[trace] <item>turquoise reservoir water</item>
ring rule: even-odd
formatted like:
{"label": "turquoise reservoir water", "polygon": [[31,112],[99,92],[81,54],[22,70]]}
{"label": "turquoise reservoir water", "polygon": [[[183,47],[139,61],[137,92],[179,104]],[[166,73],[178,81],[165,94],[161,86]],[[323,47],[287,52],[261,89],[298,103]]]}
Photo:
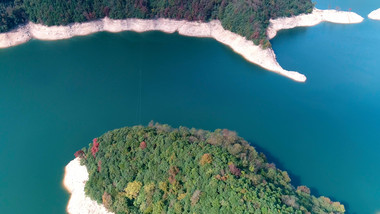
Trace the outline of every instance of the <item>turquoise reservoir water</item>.
{"label": "turquoise reservoir water", "polygon": [[[315,27],[297,29],[281,32],[272,42],[280,63],[286,68],[299,71],[307,75],[307,83],[297,83],[252,65],[226,47],[210,39],[198,39],[153,32],[140,34],[128,32],[117,34],[102,33],[55,42],[33,41],[23,45],[0,51],[0,213],[65,213],[65,208],[69,197],[61,185],[65,166],[73,157],[74,152],[90,143],[93,138],[111,129],[138,124],[146,124],[152,120],[177,126],[181,125],[206,129],[226,128],[234,130],[264,152],[281,168],[289,171],[295,185],[303,184],[311,187],[314,194],[329,196],[344,203],[349,213],[364,213],[373,214],[380,210],[380,166],[379,161],[380,141],[380,66],[377,62],[380,56],[380,22],[367,20],[359,25],[337,25],[325,23]],[[377,6],[373,3],[345,1],[341,8],[352,8],[364,16]],[[329,3],[320,1],[320,8],[328,7]]]}

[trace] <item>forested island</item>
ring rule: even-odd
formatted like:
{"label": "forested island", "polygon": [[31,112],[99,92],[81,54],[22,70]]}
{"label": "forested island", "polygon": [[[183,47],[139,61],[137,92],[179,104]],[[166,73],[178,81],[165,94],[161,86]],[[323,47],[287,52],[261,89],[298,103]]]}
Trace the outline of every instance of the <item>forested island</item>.
{"label": "forested island", "polygon": [[190,0],[186,1],[182,0],[111,0],[72,0],[68,1],[50,0],[2,0],[0,3],[0,32],[6,32],[21,24],[25,24],[29,21],[42,24],[49,26],[56,25],[66,25],[76,22],[86,22],[106,17],[113,19],[139,18],[144,19],[171,18],[170,19],[207,22],[211,20],[220,20],[225,29],[243,36],[248,39],[252,40],[256,45],[260,44],[265,47],[271,46],[266,37],[266,30],[269,24],[269,20],[280,17],[287,17],[305,13],[311,13],[314,6],[311,0],[278,0],[274,1],[266,0]]}
{"label": "forested island", "polygon": [[[81,164],[86,166],[88,173],[88,178],[84,190],[86,195],[113,213],[345,213],[345,207],[338,202],[333,202],[327,197],[314,197],[306,186],[293,187],[288,172],[277,169],[273,163],[268,163],[264,154],[258,152],[246,141],[232,131],[219,129],[212,132],[198,129],[181,127],[176,129],[166,125],[150,123],[147,127],[141,126],[127,127],[111,131],[95,139],[90,143],[88,148],[84,148],[76,152],[75,156],[81,160]],[[86,205],[78,203],[81,209]],[[70,176],[76,176],[72,171]]]}

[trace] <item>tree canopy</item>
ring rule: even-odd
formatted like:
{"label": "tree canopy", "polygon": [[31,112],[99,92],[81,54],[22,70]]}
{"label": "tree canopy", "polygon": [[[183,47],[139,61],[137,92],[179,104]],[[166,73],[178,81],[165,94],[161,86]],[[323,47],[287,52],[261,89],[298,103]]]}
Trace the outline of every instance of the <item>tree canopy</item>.
{"label": "tree canopy", "polygon": [[295,15],[311,12],[314,5],[310,0],[199,0],[71,0],[67,1],[55,0],[0,0],[0,32],[5,32],[19,25],[30,21],[47,25],[65,25],[76,22],[82,22],[94,20],[108,16],[113,19],[138,18],[146,19],[169,18],[180,20],[197,21],[209,21],[215,19],[220,20],[224,28],[231,31],[239,34],[265,47],[270,45],[266,37],[266,30],[269,24],[269,20],[272,18]]}
{"label": "tree canopy", "polygon": [[232,131],[218,129],[213,132],[182,127],[175,129],[169,126],[151,123],[148,127],[140,126],[122,128],[108,132],[92,141],[88,148],[84,148],[79,153],[82,163],[88,168],[89,177],[84,190],[89,197],[104,205],[108,209],[116,213],[322,213],[345,213],[344,206],[337,202],[333,202],[327,197],[316,197],[310,194],[310,189],[305,186],[293,187],[287,172],[277,169],[274,164],[268,163],[265,156],[259,153],[246,141]]}

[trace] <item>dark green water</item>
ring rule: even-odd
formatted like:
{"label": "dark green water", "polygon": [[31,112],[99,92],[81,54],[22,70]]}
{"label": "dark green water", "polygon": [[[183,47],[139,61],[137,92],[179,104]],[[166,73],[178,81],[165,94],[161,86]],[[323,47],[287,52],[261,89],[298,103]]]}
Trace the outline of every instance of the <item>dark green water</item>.
{"label": "dark green water", "polygon": [[[92,139],[111,129],[139,124],[146,124],[151,120],[176,126],[181,125],[205,129],[228,128],[236,131],[263,151],[281,168],[289,171],[295,185],[303,184],[311,187],[314,194],[325,195],[343,202],[350,213],[374,213],[380,210],[380,166],[379,162],[380,140],[380,66],[378,62],[380,43],[380,22],[367,20],[359,25],[346,25],[322,24],[316,27],[283,31],[272,42],[280,63],[286,68],[307,74],[308,80],[305,84],[295,82],[252,65],[226,47],[211,39],[198,39],[153,32],[140,34],[128,32],[117,34],[102,33],[55,42],[32,41],[26,44],[0,51],[0,213],[64,213],[68,197],[61,184],[65,166],[73,157],[74,152],[90,143]],[[372,5],[357,8],[363,17],[376,7]],[[343,7],[354,7],[347,3]]]}

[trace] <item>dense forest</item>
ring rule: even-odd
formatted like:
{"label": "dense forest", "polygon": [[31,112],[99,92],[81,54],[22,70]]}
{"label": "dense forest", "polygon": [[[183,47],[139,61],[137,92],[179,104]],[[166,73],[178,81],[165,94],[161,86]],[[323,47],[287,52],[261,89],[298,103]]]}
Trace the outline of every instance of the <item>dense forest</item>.
{"label": "dense forest", "polygon": [[269,23],[269,19],[286,16],[297,15],[303,13],[310,13],[314,5],[310,0],[64,0],[0,0],[0,32],[6,32],[20,24],[26,23],[28,20],[47,25],[65,25],[75,22],[83,22],[102,18],[107,16],[113,19],[138,18],[147,19],[165,18],[180,19],[191,21],[208,21],[214,19],[220,20],[225,29],[239,34],[265,47],[270,45],[266,38],[266,29]]}
{"label": "dense forest", "polygon": [[182,127],[175,129],[170,126],[150,123],[148,127],[140,126],[122,128],[108,132],[92,141],[87,148],[77,151],[74,155],[81,158],[81,164],[85,164],[89,172],[89,179],[85,187],[86,194],[115,213],[265,213],[344,213],[346,208],[338,202],[333,202],[327,197],[316,197],[310,194],[310,189],[305,186],[293,187],[287,172],[277,169],[274,164],[267,162],[265,156],[259,153],[243,139],[234,132],[227,130],[217,130],[213,132]]}

